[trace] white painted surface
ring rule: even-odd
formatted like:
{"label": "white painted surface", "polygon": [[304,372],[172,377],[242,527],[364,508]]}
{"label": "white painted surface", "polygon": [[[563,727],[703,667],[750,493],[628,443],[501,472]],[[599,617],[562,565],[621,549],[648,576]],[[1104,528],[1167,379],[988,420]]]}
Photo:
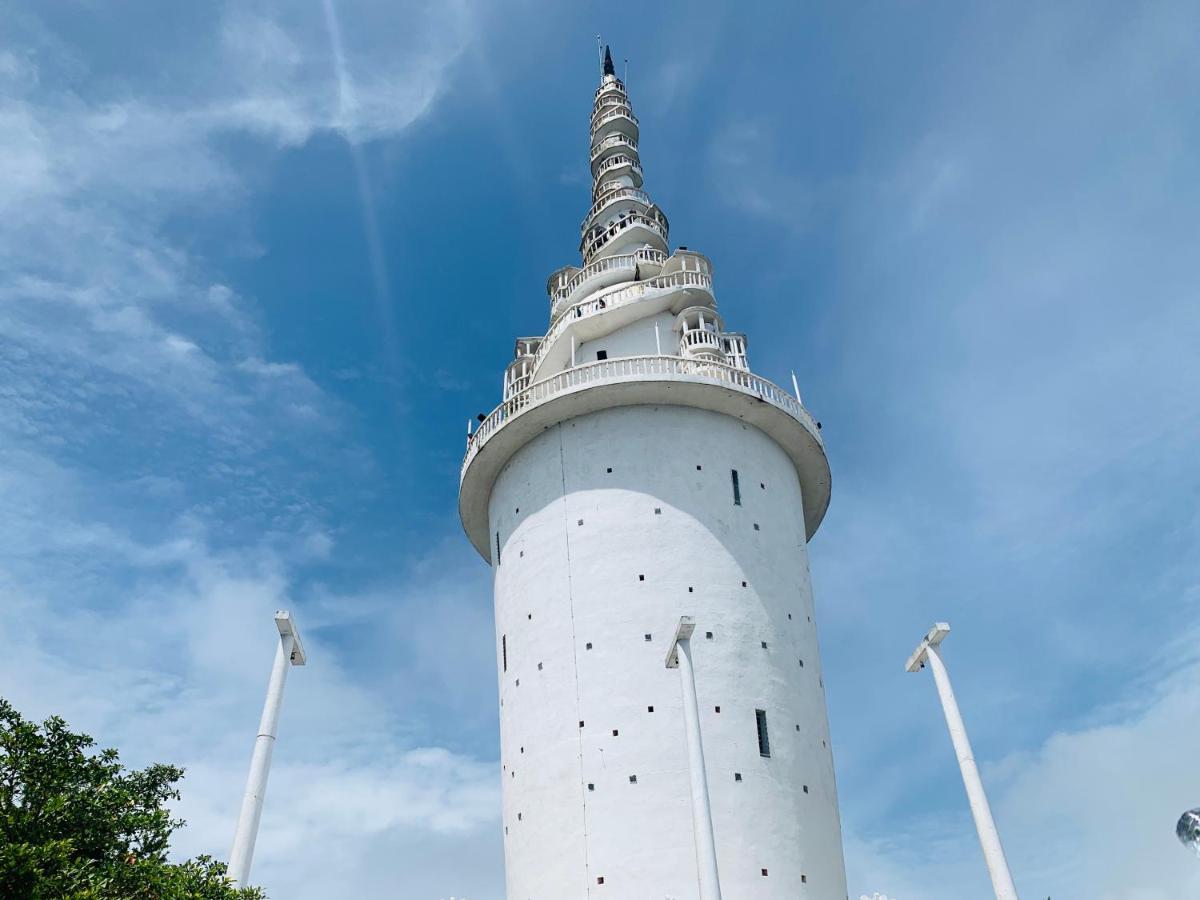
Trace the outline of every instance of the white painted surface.
{"label": "white painted surface", "polygon": [[[727,897],[843,899],[846,893],[835,785],[815,629],[799,478],[789,454],[759,430],[729,416],[685,406],[631,406],[593,412],[549,428],[525,444],[500,474],[491,495],[490,523],[502,549],[495,570],[496,629],[508,652],[500,677],[505,842],[509,900],[555,900],[585,896],[698,898],[683,714],[676,674],[662,667],[662,649],[682,614],[697,618],[693,652],[722,884]],[[772,756],[764,760],[758,752],[755,709],[767,710]],[[731,474],[737,468],[743,504],[733,504]]]}
{"label": "white painted surface", "polygon": [[245,791],[230,855],[228,875],[237,886],[245,885],[249,877],[262,811],[276,736],[284,689],[295,642],[293,634],[282,634],[276,649],[265,702],[254,747]]}
{"label": "white painted surface", "polygon": [[933,675],[954,749],[990,877],[997,900],[1019,900],[971,747],[946,668],[940,656],[940,646],[930,645],[926,647],[925,660]]}
{"label": "white painted surface", "polygon": [[613,330],[603,336],[580,344],[577,356],[579,361],[595,361],[599,350],[605,350],[610,358],[650,355],[656,355],[655,326],[656,322],[669,352],[673,355],[677,354],[678,336],[671,334],[675,318],[669,311],[640,319],[630,324]]}
{"label": "white painted surface", "polygon": [[688,753],[692,806],[692,820],[697,863],[700,900],[721,900],[719,869],[716,853],[714,830],[701,731],[699,710],[689,636],[676,641],[676,665],[679,671],[685,734]]}
{"label": "white painted surface", "polygon": [[[508,900],[567,900],[605,896],[622,900],[708,900],[721,892],[734,900],[843,900],[847,896],[838,811],[806,549],[830,501],[830,477],[817,422],[789,393],[746,369],[682,357],[676,315],[688,308],[716,309],[707,256],[682,250],[666,258],[667,220],[646,193],[611,192],[602,173],[582,229],[585,270],[564,268],[549,279],[556,312],[532,360],[531,381],[488,415],[468,441],[460,488],[460,515],[473,546],[493,564],[500,687],[503,814]],[[594,179],[620,153],[641,173],[637,136],[623,87],[612,74],[603,76],[593,116],[591,161]],[[685,614],[697,624],[685,656],[695,681],[664,668],[662,650]],[[694,812],[691,772],[706,772],[711,825],[693,832],[704,811]],[[755,710],[766,710],[771,753],[761,756]],[[595,260],[633,253],[645,263],[603,262]],[[695,699],[697,718],[687,729],[683,710]],[[738,470],[741,504],[733,502],[732,469]]]}

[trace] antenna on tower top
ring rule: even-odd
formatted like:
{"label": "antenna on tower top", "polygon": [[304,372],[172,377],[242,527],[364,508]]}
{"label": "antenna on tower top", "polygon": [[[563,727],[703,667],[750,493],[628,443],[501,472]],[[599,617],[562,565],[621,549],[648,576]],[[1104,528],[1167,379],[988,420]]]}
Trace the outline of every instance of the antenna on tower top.
{"label": "antenna on tower top", "polygon": [[603,48],[602,37],[600,33],[597,33],[596,37],[597,41],[598,64],[602,72],[603,66]]}
{"label": "antenna on tower top", "polygon": [[623,82],[627,89],[628,85],[628,58],[624,58],[624,77]]}

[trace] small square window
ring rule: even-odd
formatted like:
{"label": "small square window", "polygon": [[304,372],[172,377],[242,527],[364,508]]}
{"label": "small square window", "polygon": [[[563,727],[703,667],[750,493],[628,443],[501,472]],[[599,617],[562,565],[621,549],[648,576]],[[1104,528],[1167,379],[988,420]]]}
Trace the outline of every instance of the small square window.
{"label": "small square window", "polygon": [[606,350],[598,350],[596,354],[597,361],[602,361],[607,359],[608,355]]}
{"label": "small square window", "polygon": [[791,613],[788,613],[788,620],[792,620],[793,617]]}
{"label": "small square window", "polygon": [[579,723],[579,728],[583,728],[585,726],[585,722],[582,720],[580,720]]}
{"label": "small square window", "polygon": [[803,785],[803,793],[807,794],[809,793],[809,789],[808,785]]}
{"label": "small square window", "polygon": [[688,592],[691,593],[695,592],[694,591],[694,587],[693,586],[689,586],[688,588]]}
{"label": "small square window", "polygon": [[613,729],[612,734],[614,736],[618,736],[619,734],[619,730],[617,729]]}
{"label": "small square window", "polygon": [[591,650],[593,646],[591,642],[587,642],[585,646],[585,650]]}
{"label": "small square window", "polygon": [[758,523],[754,523],[753,527],[755,531],[760,531],[760,527]]}
{"label": "small square window", "polygon": [[807,883],[807,876],[803,874],[801,876],[801,883]]}
{"label": "small square window", "polygon": [[715,713],[719,714],[721,711],[721,707],[718,705],[714,707]]}
{"label": "small square window", "polygon": [[523,818],[523,814],[519,812],[518,815],[518,821],[521,821]]}
{"label": "small square window", "polygon": [[629,781],[632,785],[637,783],[637,775],[630,775],[629,777]]}
{"label": "small square window", "polygon": [[543,669],[543,663],[539,662],[537,666],[537,670],[542,671]]}
{"label": "small square window", "polygon": [[611,474],[613,471],[612,467],[608,467],[605,471],[609,474]]}
{"label": "small square window", "polygon": [[705,638],[710,640],[713,639],[713,632],[711,631],[706,631],[705,636]]}
{"label": "small square window", "polygon": [[759,643],[761,643],[761,648],[765,650],[766,649],[768,649],[768,644],[765,640]]}
{"label": "small square window", "polygon": [[579,519],[577,522],[578,527],[579,526],[581,526],[584,524],[584,520],[583,519]]}
{"label": "small square window", "polygon": [[696,469],[698,471],[702,470],[702,466],[697,464]]}
{"label": "small square window", "polygon": [[740,585],[744,588],[748,586],[746,581],[742,581]]}
{"label": "small square window", "polygon": [[803,668],[804,667],[804,663],[803,659],[799,659],[798,661],[799,663],[799,667]]}
{"label": "small square window", "polygon": [[519,687],[520,683],[520,678],[516,679],[515,684],[516,687]]}
{"label": "small square window", "polygon": [[524,554],[524,551],[522,550],[520,551],[519,552],[519,558],[523,558]]}
{"label": "small square window", "polygon": [[648,713],[653,713],[654,711],[654,706],[650,704],[647,708]]}
{"label": "small square window", "polygon": [[524,748],[522,747],[524,746],[520,747],[520,753],[523,754],[524,752]]}
{"label": "small square window", "polygon": [[796,732],[799,732],[800,730],[800,725],[796,723],[795,728]]}
{"label": "small square window", "polygon": [[532,614],[530,613],[527,614],[527,619],[530,620],[532,620]]}
{"label": "small square window", "polygon": [[760,481],[760,488],[764,490],[765,490],[765,483],[761,483]]}
{"label": "small square window", "polygon": [[761,868],[761,873],[764,877],[768,876],[768,869],[764,868],[762,870]]}
{"label": "small square window", "polygon": [[648,642],[652,641],[652,634],[647,632],[644,636],[644,641]]}
{"label": "small square window", "polygon": [[594,783],[588,783],[586,788],[590,791],[594,791],[595,789]]}
{"label": "small square window", "polygon": [[604,884],[605,881],[604,876],[598,876],[597,879],[597,883],[600,884]]}
{"label": "small square window", "polygon": [[645,580],[645,575],[640,573],[638,577],[639,581],[644,582]]}
{"label": "small square window", "polygon": [[740,772],[738,773],[734,773],[734,778],[735,782],[743,782],[743,777]]}
{"label": "small square window", "polygon": [[654,514],[656,515],[660,515],[663,513],[662,512],[661,508],[655,508],[654,510]]}

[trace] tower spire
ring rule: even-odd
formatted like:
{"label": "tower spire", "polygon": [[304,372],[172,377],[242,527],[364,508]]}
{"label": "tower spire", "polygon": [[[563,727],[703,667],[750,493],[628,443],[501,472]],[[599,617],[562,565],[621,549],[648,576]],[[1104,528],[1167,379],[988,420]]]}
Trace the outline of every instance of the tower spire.
{"label": "tower spire", "polygon": [[613,75],[615,78],[615,69],[611,53],[611,49],[609,45],[605,45],[605,50],[603,64],[602,75]]}

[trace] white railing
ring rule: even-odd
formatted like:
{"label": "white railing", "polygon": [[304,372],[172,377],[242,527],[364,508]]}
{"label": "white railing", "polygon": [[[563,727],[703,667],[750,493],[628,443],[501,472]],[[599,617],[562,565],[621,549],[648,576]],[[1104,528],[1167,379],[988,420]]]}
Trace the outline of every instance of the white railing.
{"label": "white railing", "polygon": [[712,290],[711,276],[697,272],[682,271],[631,283],[604,295],[585,300],[566,308],[558,313],[534,357],[534,370],[539,365],[552,344],[573,321],[626,305],[642,300],[649,293],[665,289],[670,290],[692,288],[704,290],[711,294]]}
{"label": "white railing", "polygon": [[569,295],[581,284],[589,278],[597,274],[619,268],[631,267],[641,262],[663,264],[667,258],[667,254],[652,248],[641,248],[634,253],[604,258],[590,264],[581,269],[566,282],[555,289],[551,295],[552,303],[557,303]]}
{"label": "white railing", "polygon": [[613,82],[606,82],[601,84],[594,93],[597,98],[603,91],[613,90],[617,91],[624,95],[626,94],[626,89],[622,82],[619,79]]}
{"label": "white railing", "polygon": [[628,117],[633,118],[633,112],[632,107],[628,100],[625,96],[613,95],[615,96],[604,98],[596,103],[590,117],[593,127],[597,124],[599,119],[609,111],[615,109],[619,109],[625,112]]}
{"label": "white railing", "polygon": [[609,136],[594,146],[590,155],[591,162],[593,162],[607,150],[615,146],[627,146],[633,152],[637,153],[637,143],[624,134],[618,133]]}
{"label": "white railing", "polygon": [[687,352],[712,352],[724,355],[722,347],[720,334],[706,329],[695,329],[682,332],[681,346]]}
{"label": "white railing", "polygon": [[754,396],[786,412],[799,421],[816,437],[818,432],[813,418],[791,394],[778,386],[750,372],[712,361],[687,359],[674,356],[639,356],[606,360],[568,369],[533,384],[493,410],[469,437],[462,469],[463,474],[482,446],[508,421],[564,392],[621,379],[660,379],[681,378],[700,379],[732,388]]}
{"label": "white railing", "polygon": [[611,225],[602,228],[589,240],[586,235],[581,245],[581,251],[586,261],[590,259],[595,253],[629,227],[640,224],[649,228],[660,236],[665,243],[668,239],[665,218],[660,214],[653,216],[634,213],[628,215]]}
{"label": "white railing", "polygon": [[594,176],[597,179],[605,172],[613,168],[624,165],[630,165],[633,170],[641,174],[642,170],[640,164],[636,158],[624,154],[620,154],[605,160],[598,168]]}
{"label": "white railing", "polygon": [[639,125],[638,120],[631,110],[618,109],[617,111],[606,114],[593,122],[592,127],[593,133],[601,128],[609,122],[619,118],[623,118],[628,120],[636,127]]}
{"label": "white railing", "polygon": [[581,223],[581,229],[585,227],[591,218],[608,204],[619,200],[630,199],[640,202],[648,206],[652,206],[653,202],[649,195],[641,189],[629,187],[623,187],[615,191],[605,194],[594,203]]}

